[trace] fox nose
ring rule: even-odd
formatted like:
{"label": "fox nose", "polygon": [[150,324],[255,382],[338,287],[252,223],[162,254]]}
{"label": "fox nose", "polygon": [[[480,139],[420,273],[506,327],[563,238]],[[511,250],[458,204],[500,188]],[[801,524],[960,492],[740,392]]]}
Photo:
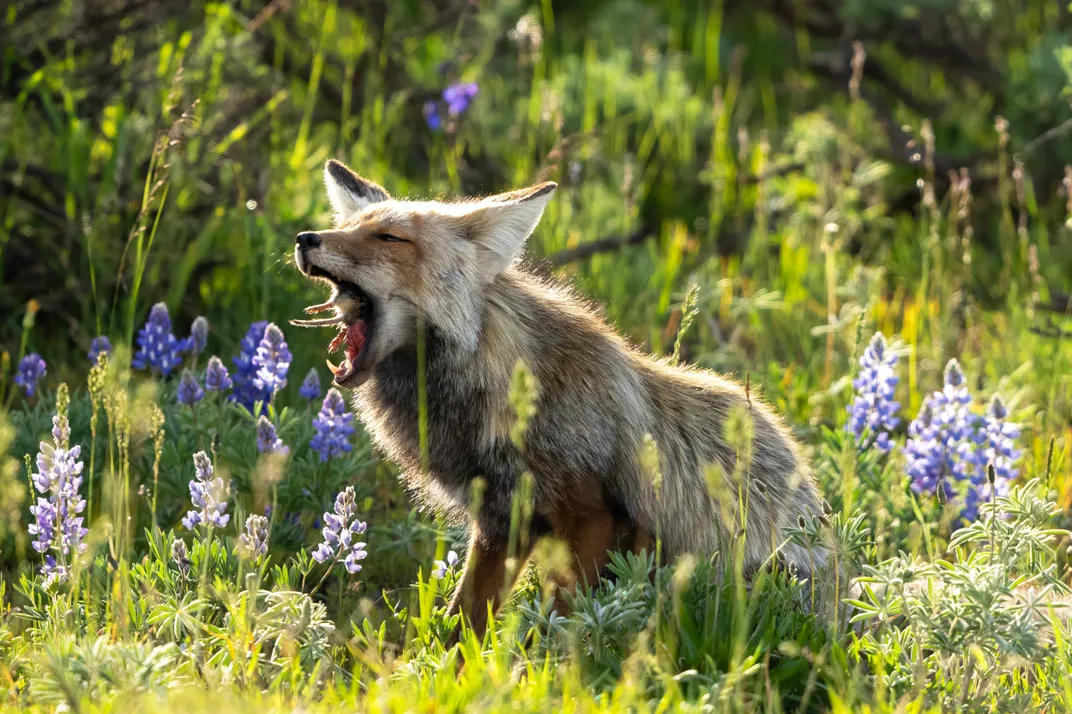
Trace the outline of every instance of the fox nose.
{"label": "fox nose", "polygon": [[314,232],[304,232],[297,235],[296,242],[298,247],[304,251],[319,246],[321,243],[320,237]]}

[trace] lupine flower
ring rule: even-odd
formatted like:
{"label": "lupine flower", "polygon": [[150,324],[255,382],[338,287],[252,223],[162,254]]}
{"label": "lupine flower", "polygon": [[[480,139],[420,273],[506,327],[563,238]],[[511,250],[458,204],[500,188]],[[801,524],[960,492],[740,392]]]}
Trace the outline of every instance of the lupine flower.
{"label": "lupine flower", "polygon": [[452,572],[459,559],[458,555],[454,550],[447,552],[446,560],[435,560],[435,568],[431,573],[432,577],[438,579],[445,577],[448,572]]}
{"label": "lupine flower", "polygon": [[173,333],[171,322],[167,307],[164,303],[157,303],[152,308],[148,320],[137,335],[138,350],[132,360],[132,366],[137,369],[149,369],[165,378],[182,363],[182,354],[187,348],[186,341],[177,339]]}
{"label": "lupine flower", "polygon": [[240,552],[247,557],[254,558],[265,555],[267,551],[268,529],[268,520],[265,516],[251,515],[247,518],[245,525],[245,532],[238,537]]}
{"label": "lupine flower", "polygon": [[263,390],[269,395],[284,387],[287,382],[286,378],[292,358],[291,354],[282,332],[275,324],[269,324],[253,358],[253,363],[257,368],[253,381],[254,385]]}
{"label": "lupine flower", "polygon": [[41,442],[36,461],[37,471],[31,475],[32,485],[41,495],[30,509],[35,521],[27,528],[30,534],[36,536],[32,546],[40,553],[52,552],[61,555],[62,562],[57,564],[54,555],[47,555],[41,571],[46,577],[46,586],[67,578],[66,557],[73,552],[83,552],[87,547],[82,541],[88,531],[83,526],[82,512],[86,504],[79,492],[82,481],[83,464],[80,460],[80,446],[69,447],[70,429],[66,416],[58,414],[53,417],[52,444]]}
{"label": "lupine flower", "polygon": [[300,386],[299,395],[304,399],[311,402],[319,398],[321,393],[321,387],[318,372],[312,367]]}
{"label": "lupine flower", "polygon": [[893,398],[898,378],[896,374],[897,356],[888,348],[884,335],[876,333],[859,361],[861,369],[853,384],[856,394],[850,409],[847,429],[861,445],[867,431],[874,440],[875,446],[882,451],[888,451],[892,445],[889,439],[889,432],[899,424],[900,420],[896,415],[900,405]]}
{"label": "lupine flower", "polygon": [[428,100],[423,104],[422,111],[429,129],[433,131],[439,131],[442,127],[443,122],[439,107],[439,103],[434,100]]}
{"label": "lupine flower", "polygon": [[263,454],[278,454],[284,456],[289,453],[289,449],[278,436],[275,426],[265,415],[261,415],[257,424],[257,447],[259,452]]}
{"label": "lupine flower", "polygon": [[216,356],[212,356],[209,360],[206,370],[205,377],[205,389],[208,391],[223,392],[231,388],[232,382],[227,369],[221,360]]}
{"label": "lupine flower", "polygon": [[189,489],[195,510],[188,511],[182,522],[187,529],[193,529],[200,524],[209,524],[216,527],[225,527],[229,521],[229,515],[225,513],[227,507],[225,485],[219,477],[213,478],[213,466],[205,451],[198,451],[193,457],[196,477],[189,482]]}
{"label": "lupine flower", "polygon": [[200,316],[193,321],[191,328],[191,333],[188,342],[189,351],[193,354],[198,355],[204,351],[207,345],[208,333],[208,323],[206,317]]}
{"label": "lupine flower", "polygon": [[97,365],[100,353],[111,354],[112,348],[109,338],[106,336],[98,336],[91,340],[88,356],[93,365]]}
{"label": "lupine flower", "polygon": [[242,342],[240,354],[233,358],[234,370],[232,375],[234,390],[230,398],[245,407],[252,412],[257,401],[267,401],[267,396],[263,389],[255,385],[253,381],[258,369],[253,363],[258,347],[269,324],[265,321],[253,322]]}
{"label": "lupine flower", "polygon": [[334,388],[330,388],[322,403],[322,408],[312,423],[316,431],[310,442],[310,448],[319,453],[321,462],[353,450],[348,438],[356,431],[353,423],[354,415],[346,412],[345,402],[340,392]]}
{"label": "lupine flower", "polygon": [[177,392],[177,400],[181,403],[191,407],[203,399],[205,393],[199,384],[197,378],[187,369],[183,374]]}
{"label": "lupine flower", "polygon": [[22,387],[27,397],[33,397],[40,379],[46,375],[47,369],[46,363],[38,353],[31,353],[21,359],[13,382]]}
{"label": "lupine flower", "polygon": [[964,480],[970,473],[958,456],[958,447],[972,433],[973,425],[968,406],[972,398],[964,384],[964,375],[955,359],[946,366],[944,387],[926,399],[918,416],[909,426],[909,439],[905,447],[908,475],[912,478],[911,488],[917,493],[933,493],[940,487],[944,489],[946,498],[955,495],[950,481]]}
{"label": "lupine flower", "polygon": [[181,538],[177,538],[172,542],[171,551],[171,556],[177,567],[181,577],[185,579],[188,575],[190,570],[191,562],[188,556],[187,548],[185,543]]}
{"label": "lupine flower", "polygon": [[350,574],[356,573],[362,569],[360,562],[366,557],[365,542],[356,540],[355,536],[363,534],[366,529],[366,523],[357,519],[354,488],[350,485],[336,496],[333,512],[325,512],[323,516],[325,525],[322,531],[324,540],[312,554],[314,559],[322,563],[330,559],[336,562],[341,560]]}
{"label": "lupine flower", "polygon": [[[1018,425],[1005,422],[1008,412],[1001,396],[995,395],[988,406],[985,417],[976,421],[977,429],[962,452],[966,462],[974,466],[969,478],[971,485],[966,494],[961,516],[969,522],[977,518],[980,504],[1008,494],[1010,481],[1016,478],[1020,472],[1015,465],[1022,452],[1015,447],[1015,440],[1020,436],[1020,429]],[[987,474],[988,464],[994,465],[994,484],[990,483]]]}
{"label": "lupine flower", "polygon": [[447,104],[449,116],[457,116],[465,112],[478,92],[480,87],[474,82],[468,83],[457,83],[449,86],[444,90],[442,95],[443,99]]}

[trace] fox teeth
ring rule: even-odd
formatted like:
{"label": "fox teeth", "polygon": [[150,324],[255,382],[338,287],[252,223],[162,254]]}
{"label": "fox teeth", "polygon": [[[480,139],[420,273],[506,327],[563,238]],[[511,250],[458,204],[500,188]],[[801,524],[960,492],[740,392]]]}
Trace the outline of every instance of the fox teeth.
{"label": "fox teeth", "polygon": [[339,317],[306,320],[302,319],[293,319],[289,321],[291,325],[302,327],[319,327],[335,325],[343,323],[343,319],[340,315]]}
{"label": "fox teeth", "polygon": [[306,307],[304,310],[307,314],[313,314],[325,311],[335,307],[334,302],[329,301],[324,303]]}
{"label": "fox teeth", "polygon": [[343,371],[344,367],[334,365],[330,360],[326,360],[326,364],[333,375],[337,375]]}

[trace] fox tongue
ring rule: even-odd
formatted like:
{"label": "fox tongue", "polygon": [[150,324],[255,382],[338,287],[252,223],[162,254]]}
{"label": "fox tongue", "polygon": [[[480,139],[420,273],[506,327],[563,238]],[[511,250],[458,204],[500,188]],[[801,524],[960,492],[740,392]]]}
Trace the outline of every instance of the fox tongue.
{"label": "fox tongue", "polygon": [[337,335],[329,346],[329,353],[334,352],[344,341],[347,345],[345,363],[337,367],[328,360],[328,365],[332,372],[336,383],[340,384],[350,377],[357,369],[357,361],[367,340],[365,321],[360,320],[349,325],[346,330]]}

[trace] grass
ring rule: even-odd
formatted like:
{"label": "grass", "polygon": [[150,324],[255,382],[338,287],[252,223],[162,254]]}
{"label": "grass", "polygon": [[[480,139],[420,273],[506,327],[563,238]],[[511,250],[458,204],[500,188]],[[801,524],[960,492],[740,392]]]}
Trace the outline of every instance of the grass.
{"label": "grass", "polygon": [[[864,93],[822,91],[799,63],[807,38],[777,26],[771,16],[697,3],[648,4],[617,0],[574,15],[555,4],[440,7],[430,20],[402,4],[380,15],[325,1],[272,9],[253,3],[200,3],[156,29],[118,33],[101,48],[47,52],[0,106],[0,162],[17,190],[0,197],[0,268],[9,284],[0,299],[0,708],[24,711],[316,711],[357,710],[1072,711],[1067,512],[1072,502],[1072,351],[1062,296],[1072,291],[1068,188],[1044,178],[1055,160],[1033,146],[1023,116],[988,121],[987,98],[956,94],[953,80],[923,83],[912,59],[893,65],[902,78],[953,107],[927,121],[899,105],[893,118],[909,127],[920,158],[907,163],[881,141],[884,115]],[[288,264],[293,234],[329,224],[320,171],[335,156],[400,196],[480,194],[554,178],[561,186],[529,244],[528,257],[592,298],[630,339],[653,353],[732,374],[783,413],[802,443],[832,512],[825,523],[804,523],[791,537],[831,545],[837,565],[808,583],[778,571],[741,576],[736,539],[724,553],[671,563],[615,554],[612,577],[573,595],[569,618],[557,615],[537,573],[562,567],[562,549],[545,542],[485,641],[465,632],[453,648],[445,608],[458,573],[432,578],[433,561],[464,550],[465,534],[412,509],[393,472],[359,429],[347,456],[322,463],[308,447],[317,408],[297,395],[301,377],[324,358],[322,339],[287,330],[295,362],[269,413],[291,453],[284,459],[261,456],[250,414],[211,395],[193,410],[176,402],[177,375],[165,380],[128,369],[134,335],[155,301],[168,304],[180,337],[198,313],[210,319],[209,348],[189,367],[201,372],[210,353],[230,362],[253,319],[284,323],[320,297]],[[956,522],[956,504],[910,490],[905,472],[906,430],[954,357],[963,365],[977,409],[996,393],[1022,428],[1017,486],[970,525]],[[45,589],[30,534],[31,461],[57,410],[66,413],[84,464],[89,547],[64,585]],[[877,330],[899,355],[901,423],[890,454],[859,447],[843,431],[859,358]],[[324,514],[344,487],[353,485],[370,555],[357,575],[313,561]],[[229,526],[195,533],[182,527],[197,450],[206,450],[229,489]],[[476,101],[442,131],[429,131],[422,107],[456,79],[480,83]],[[267,557],[242,557],[235,545],[247,516],[267,510],[272,525]],[[39,394],[28,399],[11,381],[16,363],[30,351],[44,355],[50,369]],[[945,176],[934,164],[967,143],[990,153],[966,182]],[[1047,9],[1023,13],[1021,45],[1003,44],[1014,68],[1041,40]],[[98,333],[117,345],[109,366],[90,375],[84,350]],[[23,8],[3,20],[11,36],[31,34],[40,18]],[[521,415],[533,386],[519,372],[514,397]],[[892,48],[869,44],[869,61],[890,63]],[[616,247],[570,258],[600,237]],[[188,547],[188,566],[172,554],[176,538]]]}

